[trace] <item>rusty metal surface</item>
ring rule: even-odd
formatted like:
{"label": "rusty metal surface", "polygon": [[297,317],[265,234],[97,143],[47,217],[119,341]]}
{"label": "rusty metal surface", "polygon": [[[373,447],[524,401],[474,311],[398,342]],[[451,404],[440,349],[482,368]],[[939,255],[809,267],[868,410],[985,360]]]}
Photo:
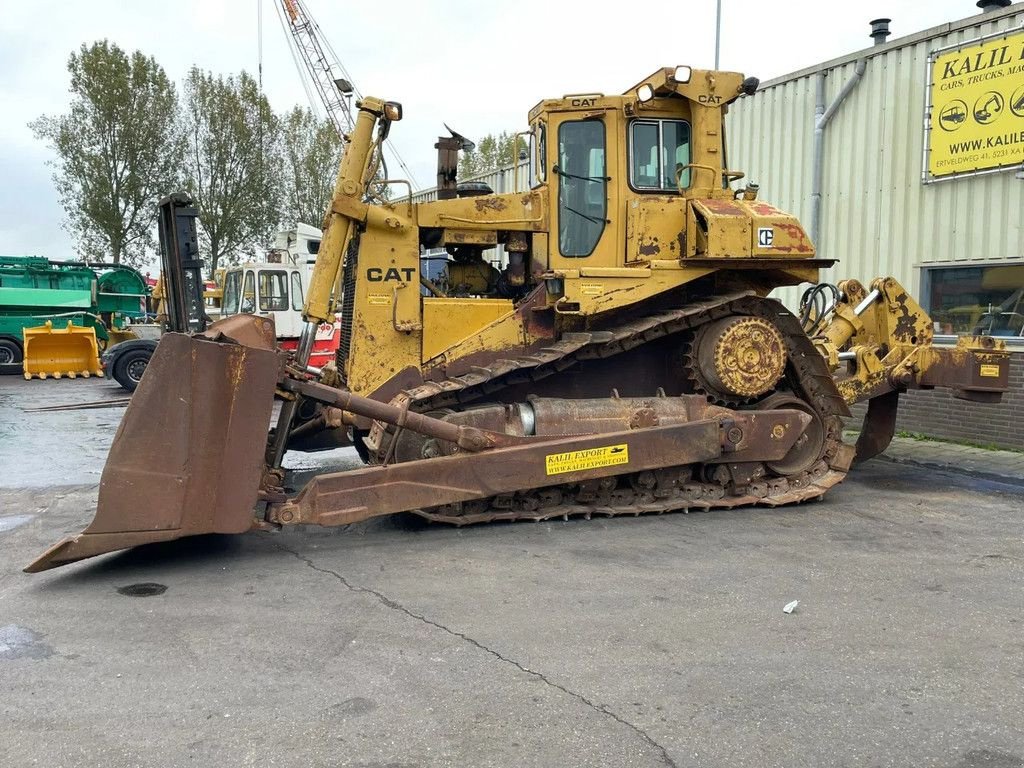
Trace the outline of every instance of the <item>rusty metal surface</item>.
{"label": "rusty metal surface", "polygon": [[[663,340],[680,339],[705,323],[736,314],[770,318],[782,333],[788,361],[786,379],[792,397],[804,404],[802,410],[813,415],[814,429],[821,432],[808,438],[816,455],[798,454],[797,470],[782,476],[760,467],[740,466],[761,463],[763,456],[737,454],[714,467],[714,459],[705,464],[712,477],[695,476],[703,465],[685,466],[654,473],[654,490],[649,475],[621,476],[618,482],[601,481],[593,489],[567,495],[563,489],[522,490],[514,495],[514,504],[506,495],[415,511],[428,519],[462,525],[493,520],[544,519],[553,517],[632,514],[694,508],[726,508],[754,504],[776,506],[817,498],[845,477],[853,458],[853,447],[842,444],[840,417],[849,415],[849,409],[837,390],[826,363],[801,328],[799,320],[774,301],[740,293],[692,303],[681,308],[632,320],[609,330],[567,334],[548,347],[521,356],[498,359],[446,379],[428,381],[395,397],[393,403],[425,412],[452,411],[544,389],[552,393],[578,390],[574,371],[589,365],[587,379],[613,379],[602,374],[617,371],[619,380],[627,382],[634,365],[623,367],[616,362],[639,353],[664,357]],[[382,457],[387,451],[391,435],[377,422],[368,446]],[[784,468],[789,453],[773,462]],[[648,387],[658,386],[658,380],[649,380]]]}
{"label": "rusty metal surface", "polygon": [[[320,477],[290,502],[262,481],[264,436],[279,368],[276,352],[170,334],[154,359],[159,374],[140,390],[114,444],[103,480],[96,519],[84,533],[58,544],[28,568],[39,570],[119,548],[206,532],[240,532],[252,526],[252,508],[258,496],[269,502],[267,522],[337,524],[403,510],[459,524],[489,520],[600,514],[631,514],[678,509],[789,504],[817,497],[844,477],[852,452],[839,442],[838,416],[845,407],[824,364],[794,318],[771,300],[742,296],[711,300],[621,325],[613,330],[566,335],[551,347],[515,360],[499,360],[490,368],[475,368],[454,379],[427,382],[385,404],[319,385],[285,380],[286,387],[329,404],[358,410],[364,416],[447,438],[475,440],[482,433],[422,412],[445,409],[440,402],[493,401],[498,391],[527,380],[524,371],[544,379],[587,359],[613,365],[608,359],[672,334],[684,334],[705,323],[734,314],[771,317],[782,333],[789,362],[787,378],[805,409],[736,411],[688,400],[660,415],[657,409],[633,408],[628,431],[587,436],[527,437],[505,434],[466,444],[480,451]],[[619,447],[609,442],[622,436],[631,454],[626,466],[601,466],[548,475],[545,463],[553,454]],[[783,461],[816,418],[825,432],[819,453],[798,472],[783,476],[771,472],[766,463]],[[670,420],[674,408],[699,421],[654,425],[664,415]],[[154,446],[150,420],[165,438]],[[387,459],[388,438],[383,441],[381,458]]]}
{"label": "rusty metal surface", "polygon": [[58,543],[25,569],[34,572],[117,549],[204,533],[238,533],[250,528],[263,469],[263,457],[278,371],[276,352],[172,333],[162,337],[141,384],[134,394],[115,437],[102,475],[95,518],[84,532]]}
{"label": "rusty metal surface", "polygon": [[[704,396],[686,395],[670,397],[661,394],[653,397],[569,398],[531,397],[523,403],[506,403],[472,407],[443,416],[446,422],[467,425],[512,434],[546,436],[610,433],[639,428],[683,423],[730,414],[727,410],[710,405]],[[524,423],[532,424],[532,429],[526,432]]]}
{"label": "rusty metal surface", "polygon": [[357,415],[378,420],[394,426],[407,429],[456,444],[464,450],[477,451],[501,445],[512,445],[518,442],[515,435],[487,431],[471,426],[454,424],[386,403],[359,396],[345,390],[341,390],[310,382],[286,380],[282,383],[282,388],[342,409]]}
{"label": "rusty metal surface", "polygon": [[229,340],[248,347],[272,351],[277,349],[276,332],[274,322],[272,318],[246,314],[237,314],[214,322],[202,333],[197,335],[213,341]]}
{"label": "rusty metal surface", "polygon": [[780,392],[770,396],[759,403],[757,407],[764,410],[781,409],[795,409],[808,414],[811,420],[788,453],[780,460],[766,461],[767,468],[783,476],[791,475],[809,470],[817,462],[825,447],[827,437],[825,424],[819,413],[807,402],[787,393]]}
{"label": "rusty metal surface", "polygon": [[763,395],[772,389],[784,373],[786,362],[786,351],[781,332],[767,318],[744,316],[731,316],[708,324],[701,328],[694,343],[696,358],[693,373],[701,385],[702,390],[720,400],[747,399]]}
{"label": "rusty metal surface", "polygon": [[[452,365],[434,379],[397,394],[391,402],[400,405],[411,401],[416,403],[415,411],[463,405],[479,400],[484,401],[495,393],[526,382],[532,386],[548,377],[570,369],[582,361],[603,361],[667,336],[694,330],[702,324],[733,314],[745,314],[769,317],[782,332],[786,341],[788,358],[799,361],[801,380],[817,391],[827,412],[848,417],[849,410],[839,393],[824,361],[803,332],[798,320],[775,300],[758,298],[747,292],[737,292],[692,302],[684,306],[621,323],[610,329],[565,334],[545,347],[506,356],[494,355],[471,366]],[[658,382],[649,382],[651,388],[658,386]]]}
{"label": "rusty metal surface", "polygon": [[833,370],[840,369],[841,358],[848,361],[836,384],[846,402],[873,401],[891,392],[901,392],[911,388],[953,388],[959,398],[985,402],[999,402],[1001,395],[1008,387],[1009,357],[1003,342],[991,337],[960,338],[954,348],[933,347],[933,323],[928,315],[894,278],[873,279],[870,293],[856,280],[841,281],[838,286],[843,298],[833,309],[827,323],[814,338],[815,345]]}
{"label": "rusty metal surface", "polygon": [[878,455],[882,453],[889,445],[895,432],[899,395],[899,391],[893,391],[870,399],[861,430],[857,440],[855,462],[859,463]]}
{"label": "rusty metal surface", "polygon": [[989,337],[961,338],[956,348],[937,348],[930,350],[929,365],[920,377],[919,385],[948,387],[957,390],[957,397],[999,403],[999,396],[1009,388],[1009,354],[1006,350],[1004,342]]}
{"label": "rusty metal surface", "polygon": [[[434,507],[554,486],[586,486],[588,481],[714,460],[728,453],[742,461],[746,450],[769,459],[780,459],[788,452],[811,418],[797,411],[766,411],[757,413],[736,413],[729,417],[596,435],[526,438],[520,444],[499,449],[325,475],[315,478],[295,499],[268,507],[268,522],[342,525],[396,512]],[[622,460],[589,467],[591,455],[621,455]],[[565,456],[568,469],[552,472],[553,461]]]}

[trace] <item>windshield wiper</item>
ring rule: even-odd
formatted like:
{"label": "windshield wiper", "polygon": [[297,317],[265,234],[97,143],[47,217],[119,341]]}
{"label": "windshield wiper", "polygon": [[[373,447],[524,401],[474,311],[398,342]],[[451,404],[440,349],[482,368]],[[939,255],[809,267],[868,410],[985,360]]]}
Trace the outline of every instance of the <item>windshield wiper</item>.
{"label": "windshield wiper", "polygon": [[611,176],[598,176],[594,177],[588,176],[581,176],[569,173],[566,172],[560,169],[558,165],[552,166],[552,171],[557,175],[569,178],[593,182],[599,182],[603,181],[606,182],[611,181]]}
{"label": "windshield wiper", "polygon": [[593,223],[598,223],[605,224],[610,223],[610,220],[596,217],[587,214],[566,205],[567,206],[563,206],[566,210],[576,214],[581,217]]}

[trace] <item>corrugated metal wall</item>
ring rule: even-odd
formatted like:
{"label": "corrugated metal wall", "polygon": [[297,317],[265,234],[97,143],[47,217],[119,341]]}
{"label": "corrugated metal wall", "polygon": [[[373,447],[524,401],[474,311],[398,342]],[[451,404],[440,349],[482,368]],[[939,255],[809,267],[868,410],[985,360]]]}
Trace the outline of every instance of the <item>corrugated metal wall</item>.
{"label": "corrugated metal wall", "polygon": [[[502,194],[528,190],[530,181],[528,161],[521,161],[515,166],[507,166],[488,173],[466,179],[459,179],[460,183],[465,182],[485,182],[496,194]],[[443,265],[436,260],[447,252],[444,248],[435,248],[424,252],[421,257],[434,262],[425,268],[432,279],[437,277]],[[504,245],[499,244],[496,248],[484,251],[484,258],[501,270],[507,263]],[[412,201],[416,203],[429,202],[437,199],[437,187],[413,192]]]}
{"label": "corrugated metal wall", "polygon": [[[926,68],[930,51],[1024,24],[1024,2],[999,12],[977,15],[765,83],[755,95],[735,102],[727,119],[729,167],[747,171],[747,178],[761,184],[761,198],[797,214],[808,229],[811,218],[812,161],[816,73],[825,72],[826,106],[851,76],[858,58],[868,57],[865,74],[825,129],[820,255],[842,261],[821,276],[830,283],[847,276],[866,281],[878,275],[893,275],[915,294],[922,293],[920,264],[1024,260],[1024,184],[1012,171],[923,185],[921,181]],[[794,308],[800,291],[794,288],[778,292],[783,301]]]}
{"label": "corrugated metal wall", "polygon": [[[517,166],[504,167],[488,173],[466,179],[459,178],[460,183],[465,182],[485,182],[497,194],[525,191],[529,190],[529,161],[520,161]],[[427,189],[414,192],[411,199],[416,203],[437,200],[437,187]]]}

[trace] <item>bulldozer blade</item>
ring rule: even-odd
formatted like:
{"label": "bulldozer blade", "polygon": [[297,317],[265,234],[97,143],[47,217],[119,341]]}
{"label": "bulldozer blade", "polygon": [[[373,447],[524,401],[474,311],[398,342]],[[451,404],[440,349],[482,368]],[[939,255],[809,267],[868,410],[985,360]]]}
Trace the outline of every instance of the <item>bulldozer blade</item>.
{"label": "bulldozer blade", "polygon": [[[24,569],[28,572],[37,572],[111,551],[205,533],[241,533],[251,527],[263,469],[266,442],[279,366],[273,347],[235,335],[240,340],[260,346],[242,345],[218,331],[216,324],[203,335],[164,334],[127,409],[113,441],[101,479],[95,519],[83,532],[57,543]],[[250,323],[261,319],[248,317]]]}

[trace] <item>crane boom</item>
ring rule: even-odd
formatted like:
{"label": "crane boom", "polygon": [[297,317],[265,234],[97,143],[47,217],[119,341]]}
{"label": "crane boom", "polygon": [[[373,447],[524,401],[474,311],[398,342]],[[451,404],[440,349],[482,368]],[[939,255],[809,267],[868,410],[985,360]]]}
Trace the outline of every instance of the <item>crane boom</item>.
{"label": "crane boom", "polygon": [[353,122],[351,110],[345,95],[353,90],[351,85],[338,66],[333,63],[325,51],[320,39],[317,26],[302,0],[281,0],[285,22],[294,44],[294,51],[299,55],[327,113],[340,135],[346,135],[351,129]]}
{"label": "crane boom", "polygon": [[[318,25],[303,0],[278,0],[276,5],[282,24],[290,35],[292,51],[298,67],[301,58],[300,75],[312,105],[316,109],[314,98],[309,86],[313,86],[321,104],[340,136],[345,138],[352,129],[354,120],[348,95],[354,95],[358,100],[361,95],[328,41],[323,38]],[[415,189],[418,185],[411,171],[395,147],[388,142],[387,147]]]}

